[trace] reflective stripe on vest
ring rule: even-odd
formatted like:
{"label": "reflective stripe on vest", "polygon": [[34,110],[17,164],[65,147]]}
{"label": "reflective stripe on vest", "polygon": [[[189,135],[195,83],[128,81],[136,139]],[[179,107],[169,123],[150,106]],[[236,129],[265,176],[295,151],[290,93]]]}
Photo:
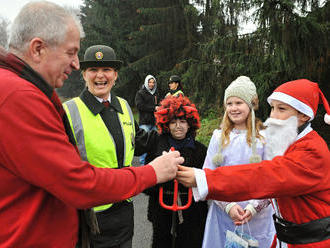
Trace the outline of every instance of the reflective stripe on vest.
{"label": "reflective stripe on vest", "polygon": [[179,96],[180,93],[183,97],[184,95],[184,93],[180,90],[179,90],[173,94],[169,93],[171,92],[167,93],[165,97],[172,96]]}
{"label": "reflective stripe on vest", "polygon": [[[69,121],[81,155],[82,159],[97,167],[106,168],[118,168],[115,142],[111,134],[104,123],[100,114],[94,115],[82,101],[79,97],[77,97],[65,103],[64,104],[64,108],[68,116]],[[127,167],[131,166],[134,155],[135,130],[133,114],[127,102],[123,99],[118,97],[119,102],[123,110],[123,114],[117,112],[123,135],[124,147],[123,166]],[[106,204],[108,205],[99,206],[94,208],[95,211],[102,211],[110,207],[113,204]],[[126,200],[130,201],[132,200],[128,199]]]}

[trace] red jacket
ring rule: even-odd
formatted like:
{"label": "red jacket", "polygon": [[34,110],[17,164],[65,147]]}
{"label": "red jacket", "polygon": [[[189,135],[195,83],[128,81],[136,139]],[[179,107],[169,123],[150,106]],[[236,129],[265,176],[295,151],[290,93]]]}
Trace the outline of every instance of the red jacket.
{"label": "red jacket", "polygon": [[[330,216],[330,154],[327,145],[321,137],[315,131],[311,131],[289,147],[283,156],[278,156],[271,160],[248,166],[244,165],[228,167],[221,167],[215,170],[205,170],[209,191],[208,198],[227,201],[240,201],[249,199],[276,198],[278,202],[279,207],[282,217],[286,220],[299,224]],[[288,245],[289,248],[307,247],[310,248],[330,248],[330,239],[322,242],[305,245]]]}
{"label": "red jacket", "polygon": [[77,241],[78,221],[77,209],[83,209],[111,202],[124,200],[140,192],[156,183],[156,174],[151,166],[118,170],[97,168],[81,160],[73,146],[69,141],[60,116],[51,101],[35,86],[7,70],[0,68],[0,224],[0,247],[61,247],[74,247]]}

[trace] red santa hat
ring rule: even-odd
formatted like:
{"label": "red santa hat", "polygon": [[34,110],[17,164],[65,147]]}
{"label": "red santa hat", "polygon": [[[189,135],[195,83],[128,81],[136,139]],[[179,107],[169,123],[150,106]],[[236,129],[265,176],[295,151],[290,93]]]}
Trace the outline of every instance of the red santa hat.
{"label": "red santa hat", "polygon": [[272,94],[268,98],[267,100],[269,104],[273,100],[277,100],[286,103],[300,112],[308,116],[312,119],[316,116],[318,105],[321,99],[326,111],[324,118],[325,122],[330,125],[330,108],[327,100],[319,88],[317,83],[312,82],[306,79],[300,79],[285,83],[276,88]]}

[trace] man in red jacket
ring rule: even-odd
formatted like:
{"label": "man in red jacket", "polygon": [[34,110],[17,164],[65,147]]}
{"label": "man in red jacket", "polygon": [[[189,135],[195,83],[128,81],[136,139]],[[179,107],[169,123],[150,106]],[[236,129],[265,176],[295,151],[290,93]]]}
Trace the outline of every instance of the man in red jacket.
{"label": "man in red jacket", "polygon": [[[266,131],[266,142],[271,144],[275,147],[275,151],[268,151],[268,160],[248,166],[244,165],[217,168],[216,170],[202,170],[187,168],[180,165],[177,175],[177,179],[186,186],[193,186],[195,199],[213,199],[225,201],[239,201],[251,199],[274,198],[273,203],[275,211],[274,220],[277,236],[273,243],[272,247],[281,247],[296,248],[300,247],[317,248],[330,248],[330,154],[326,143],[311,127],[310,122],[316,114],[320,98],[326,110],[325,122],[330,125],[330,109],[327,101],[317,84],[305,79],[285,83],[277,88],[268,99],[271,106],[270,118],[265,122],[279,126],[270,130],[280,130],[284,122],[284,130],[290,130],[287,123],[294,123],[296,132],[295,136],[289,135],[290,131],[284,133],[270,132],[272,136],[268,136]],[[242,215],[241,220],[243,224],[247,216]],[[279,142],[285,147],[278,146]],[[288,142],[289,137],[294,139]]]}
{"label": "man in red jacket", "polygon": [[97,226],[93,221],[93,213],[83,210],[96,206],[124,200],[141,192],[146,188],[171,179],[175,176],[178,164],[182,163],[183,159],[178,152],[171,152],[157,158],[148,165],[136,168],[114,169],[97,168],[81,160],[76,148],[73,136],[65,113],[54,89],[62,86],[64,81],[72,71],[79,69],[78,53],[83,32],[79,19],[67,10],[52,3],[44,1],[30,3],[24,6],[12,24],[9,44],[10,54],[0,49],[0,218],[1,222],[0,235],[0,247],[75,247],[78,239],[78,225],[80,220],[79,231],[82,236],[82,247],[88,247],[88,228],[96,232]]}

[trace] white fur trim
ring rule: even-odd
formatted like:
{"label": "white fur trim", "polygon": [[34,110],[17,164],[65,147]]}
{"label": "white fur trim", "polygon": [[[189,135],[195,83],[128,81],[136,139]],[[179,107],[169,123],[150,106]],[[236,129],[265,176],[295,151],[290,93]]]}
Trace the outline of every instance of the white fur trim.
{"label": "white fur trim", "polygon": [[306,135],[310,132],[313,131],[312,126],[311,128],[311,123],[309,123],[307,127],[300,133],[299,134],[296,139],[296,141],[300,139]]}
{"label": "white fur trim", "polygon": [[229,212],[232,207],[238,204],[236,202],[232,202],[228,204],[225,209],[225,211],[229,216]]}
{"label": "white fur trim", "polygon": [[251,213],[253,217],[257,212],[253,205],[249,203],[244,209],[249,210]]}
{"label": "white fur trim", "polygon": [[194,199],[197,203],[197,201],[205,200],[205,199],[209,192],[208,191],[208,185],[207,183],[205,171],[201,169],[194,168],[194,173],[197,186],[192,188]]}
{"label": "white fur trim", "polygon": [[285,103],[289,105],[297,110],[302,113],[310,117],[311,118],[310,120],[314,119],[314,113],[312,108],[308,105],[291,96],[281,92],[273,92],[267,99],[268,103],[270,104],[272,100],[277,100]]}
{"label": "white fur trim", "polygon": [[330,124],[330,115],[326,113],[324,116],[324,122],[328,124],[329,126]]}

